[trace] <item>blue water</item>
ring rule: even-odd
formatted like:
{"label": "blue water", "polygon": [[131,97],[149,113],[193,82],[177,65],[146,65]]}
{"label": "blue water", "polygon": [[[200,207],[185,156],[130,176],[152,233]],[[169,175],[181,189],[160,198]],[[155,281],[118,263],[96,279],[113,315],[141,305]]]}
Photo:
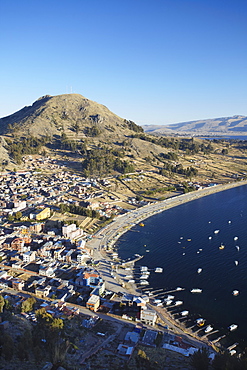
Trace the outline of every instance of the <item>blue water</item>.
{"label": "blue water", "polygon": [[[226,333],[228,342],[237,341],[244,347],[247,343],[247,317],[246,312],[247,300],[247,186],[242,186],[211,195],[167,210],[144,221],[145,227],[137,225],[119,239],[117,243],[119,255],[123,260],[137,253],[145,256],[136,265],[136,271],[140,265],[144,265],[151,269],[158,267],[163,267],[163,274],[151,272],[149,280],[150,286],[155,289],[162,288],[166,291],[175,289],[179,286],[186,290],[174,293],[175,299],[184,301],[183,306],[177,307],[175,311],[189,310],[191,319],[201,316],[215,328],[219,330],[216,337]],[[238,329],[232,333],[226,328],[234,323],[238,325]],[[192,294],[189,290],[193,288],[200,288],[204,291],[200,294]],[[231,292],[236,289],[241,292],[238,296],[233,296]],[[218,250],[221,242],[226,246],[223,250]],[[203,268],[202,272],[198,275],[197,268]],[[214,230],[220,230],[218,234],[214,234]],[[239,245],[239,251],[235,247]],[[239,262],[236,267],[235,261]],[[151,252],[146,252],[147,248]],[[233,239],[237,236],[238,240]]]}

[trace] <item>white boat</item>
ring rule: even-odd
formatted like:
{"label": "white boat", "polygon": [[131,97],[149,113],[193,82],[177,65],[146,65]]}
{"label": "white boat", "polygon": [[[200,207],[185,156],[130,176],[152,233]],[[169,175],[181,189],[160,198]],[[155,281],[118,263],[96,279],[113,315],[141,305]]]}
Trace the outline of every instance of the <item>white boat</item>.
{"label": "white boat", "polygon": [[142,285],[149,285],[149,282],[146,280],[141,280],[140,283]]}
{"label": "white boat", "polygon": [[183,288],[179,287],[177,287],[176,290],[177,291],[185,290]]}
{"label": "white boat", "polygon": [[238,239],[237,235],[235,238],[234,236],[234,241],[237,241]]}
{"label": "white boat", "polygon": [[221,231],[219,230],[215,230],[214,233],[217,234]]}
{"label": "white boat", "polygon": [[198,268],[197,272],[200,273],[202,272],[202,268]]}
{"label": "white boat", "polygon": [[240,248],[239,245],[238,247],[237,245],[236,248],[239,252]]}
{"label": "white boat", "polygon": [[182,305],[183,303],[183,301],[177,301],[173,304],[176,306]]}
{"label": "white boat", "polygon": [[212,331],[213,329],[214,328],[210,325],[209,325],[205,328],[205,332],[206,334]]}
{"label": "white boat", "polygon": [[149,278],[149,275],[145,274],[144,274],[140,276],[140,280],[145,280]]}
{"label": "white boat", "polygon": [[141,266],[140,270],[143,272],[146,271],[148,271],[148,267],[146,266]]}
{"label": "white boat", "polygon": [[231,222],[229,219],[228,223],[230,224]]}
{"label": "white boat", "polygon": [[202,326],[204,325],[206,320],[202,318],[198,318],[197,320],[196,318],[196,322],[197,326],[201,327]]}
{"label": "white boat", "polygon": [[233,324],[232,324],[227,328],[231,331],[236,330],[238,326],[239,325]]}
{"label": "white boat", "polygon": [[167,306],[171,304],[173,301],[174,300],[169,299],[171,300],[164,300],[164,302]]}
{"label": "white boat", "polygon": [[157,267],[155,269],[156,274],[157,273],[162,273],[163,272],[163,268]]}
{"label": "white boat", "polygon": [[189,313],[189,311],[185,310],[181,312],[181,316],[187,316]]}
{"label": "white boat", "polygon": [[162,302],[161,299],[154,299],[154,303],[157,304]]}
{"label": "white boat", "polygon": [[167,300],[173,299],[176,297],[172,295],[168,295],[165,299],[169,299]]}
{"label": "white boat", "polygon": [[238,266],[239,262],[240,261],[235,261],[235,265]]}
{"label": "white boat", "polygon": [[239,291],[237,290],[233,290],[232,294],[235,296],[238,296],[239,295]]}
{"label": "white boat", "polygon": [[194,288],[190,290],[192,294],[193,293],[202,293],[202,289],[198,288]]}
{"label": "white boat", "polygon": [[208,236],[210,237],[207,239],[211,240],[212,238],[212,236]]}

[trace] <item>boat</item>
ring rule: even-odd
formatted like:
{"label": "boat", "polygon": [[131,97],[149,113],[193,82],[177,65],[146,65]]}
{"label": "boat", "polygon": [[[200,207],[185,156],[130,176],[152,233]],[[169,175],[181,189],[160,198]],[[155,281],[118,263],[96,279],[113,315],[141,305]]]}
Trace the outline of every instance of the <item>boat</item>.
{"label": "boat", "polygon": [[145,224],[141,222],[140,224],[139,222],[139,226],[144,227],[145,225]]}
{"label": "boat", "polygon": [[167,306],[171,304],[173,301],[171,300],[164,300],[164,302]]}
{"label": "boat", "polygon": [[238,266],[239,262],[237,261],[235,261],[235,265]]}
{"label": "boat", "polygon": [[150,250],[146,250],[146,252],[150,252]]}
{"label": "boat", "polygon": [[183,303],[183,301],[177,301],[173,304],[176,306],[182,305]]}
{"label": "boat", "polygon": [[211,240],[212,238],[212,236],[209,236],[208,239]]}
{"label": "boat", "polygon": [[221,245],[219,247],[220,250],[222,250],[226,247],[221,243]]}
{"label": "boat", "polygon": [[192,293],[202,293],[202,289],[198,288],[194,288],[189,291]]}
{"label": "boat", "polygon": [[183,316],[183,317],[188,315],[189,313],[189,311],[185,310],[181,312],[181,316]]}
{"label": "boat", "polygon": [[238,247],[237,245],[236,248],[239,252],[240,248],[239,245]]}
{"label": "boat", "polygon": [[172,295],[168,295],[166,299],[171,300],[169,299],[174,299],[176,297]]}
{"label": "boat", "polygon": [[145,274],[144,274],[140,276],[140,280],[145,280],[149,278],[149,275]]}
{"label": "boat", "polygon": [[239,295],[239,291],[237,290],[233,290],[232,294],[235,296],[238,296]]}
{"label": "boat", "polygon": [[202,272],[202,268],[198,268],[197,273],[201,273]]}
{"label": "boat", "polygon": [[238,239],[238,237],[236,235],[234,238],[234,241],[237,241]]}
{"label": "boat", "polygon": [[217,234],[221,231],[219,230],[215,230],[214,233]]}
{"label": "boat", "polygon": [[183,288],[179,287],[177,287],[176,290],[177,291],[185,290]]}
{"label": "boat", "polygon": [[205,328],[205,332],[206,334],[212,331],[213,329],[214,328],[210,325],[209,325]]}
{"label": "boat", "polygon": [[155,269],[156,274],[157,273],[162,273],[163,272],[163,268],[157,267]]}
{"label": "boat", "polygon": [[228,223],[230,224],[231,222],[229,219]]}
{"label": "boat", "polygon": [[141,266],[141,269],[140,267],[141,272],[148,271],[148,267],[146,266]]}
{"label": "boat", "polygon": [[146,280],[141,280],[140,283],[140,285],[149,285],[149,282]]}
{"label": "boat", "polygon": [[191,241],[191,239],[187,239],[187,241]]}
{"label": "boat", "polygon": [[196,318],[196,323],[198,327],[202,327],[205,323],[206,320],[202,318],[198,318],[197,320]]}
{"label": "boat", "polygon": [[162,302],[161,299],[154,299],[154,303],[157,304]]}
{"label": "boat", "polygon": [[236,330],[238,327],[238,325],[234,324],[232,324],[227,328],[231,331]]}

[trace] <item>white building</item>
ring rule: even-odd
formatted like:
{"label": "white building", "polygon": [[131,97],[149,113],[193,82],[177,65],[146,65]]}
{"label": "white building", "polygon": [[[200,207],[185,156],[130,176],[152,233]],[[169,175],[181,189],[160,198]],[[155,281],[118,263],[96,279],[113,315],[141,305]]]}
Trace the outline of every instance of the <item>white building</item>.
{"label": "white building", "polygon": [[35,260],[36,252],[34,251],[28,251],[24,253],[23,256],[23,262],[28,263],[29,263]]}

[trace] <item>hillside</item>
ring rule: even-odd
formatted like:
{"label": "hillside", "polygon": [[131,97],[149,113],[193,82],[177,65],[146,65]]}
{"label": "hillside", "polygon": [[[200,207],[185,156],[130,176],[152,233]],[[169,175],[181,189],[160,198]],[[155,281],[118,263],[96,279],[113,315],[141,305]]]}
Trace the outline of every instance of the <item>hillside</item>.
{"label": "hillside", "polygon": [[211,119],[200,120],[166,125],[147,125],[143,126],[145,132],[148,132],[159,135],[165,134],[166,135],[172,135],[176,134],[183,135],[191,135],[195,136],[212,135],[217,136],[226,135],[230,135],[234,136],[239,135],[247,135],[247,117],[243,116],[235,116],[231,117],[227,117]]}
{"label": "hillside", "polygon": [[78,94],[63,94],[65,95],[51,96],[47,95],[40,98],[34,102],[31,106],[27,106],[9,116],[0,119],[0,134],[3,135],[12,132],[20,134],[27,134],[37,137],[47,135],[51,136],[58,135],[64,132],[69,136],[83,138],[87,136],[99,136],[103,137],[107,133],[108,137],[128,134],[133,127],[132,122],[119,117],[113,113],[105,106],[92,101]]}
{"label": "hillside", "polygon": [[[117,116],[106,107],[90,100],[78,94],[68,94],[55,96],[45,96],[37,100],[30,106],[0,120],[0,140],[1,170],[23,169],[46,172],[52,170],[39,167],[39,160],[49,157],[58,166],[74,173],[82,174],[86,177],[112,177],[113,181],[120,175],[139,172],[146,173],[141,179],[125,182],[120,178],[114,185],[123,194],[131,196],[140,195],[152,199],[158,199],[166,194],[171,188],[180,189],[181,185],[192,180],[202,183],[218,182],[223,183],[246,176],[246,154],[247,147],[245,143],[220,140],[202,140],[198,138],[182,138],[174,137],[171,127],[167,138],[157,134],[157,130],[153,131],[155,135],[143,132],[143,128],[137,125],[132,121]],[[245,128],[246,118],[240,116],[231,119],[204,121],[172,125],[186,136],[186,128],[195,130],[204,127],[214,129],[227,127],[235,132],[241,132],[236,128]]]}

